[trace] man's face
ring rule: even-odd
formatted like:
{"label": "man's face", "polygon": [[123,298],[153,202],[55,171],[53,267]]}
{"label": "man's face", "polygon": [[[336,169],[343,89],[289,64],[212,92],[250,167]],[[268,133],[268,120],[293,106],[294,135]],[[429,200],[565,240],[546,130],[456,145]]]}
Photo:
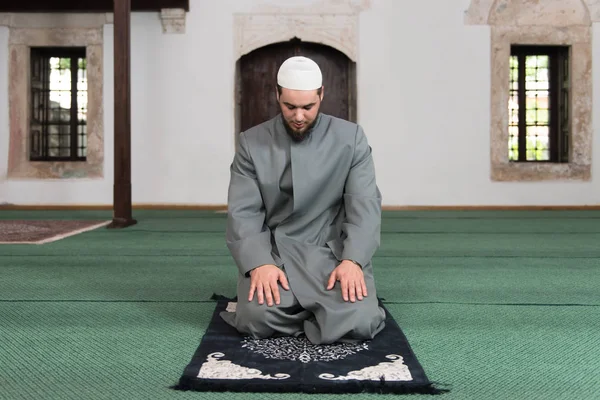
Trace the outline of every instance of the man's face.
{"label": "man's face", "polygon": [[298,139],[304,136],[307,131],[311,129],[318,115],[321,102],[323,98],[323,88],[320,95],[317,90],[291,90],[283,87],[280,96],[278,92],[278,100],[281,110],[283,118],[288,128],[288,132]]}

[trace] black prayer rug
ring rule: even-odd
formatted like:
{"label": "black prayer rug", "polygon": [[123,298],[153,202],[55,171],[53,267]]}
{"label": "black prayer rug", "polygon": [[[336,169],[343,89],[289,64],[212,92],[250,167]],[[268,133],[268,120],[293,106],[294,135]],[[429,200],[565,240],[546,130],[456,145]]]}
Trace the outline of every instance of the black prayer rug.
{"label": "black prayer rug", "polygon": [[313,345],[304,337],[283,337],[257,340],[240,334],[218,316],[221,311],[235,309],[236,301],[219,298],[208,328],[189,364],[185,368],[178,384],[171,388],[179,390],[209,391],[254,392],[346,393],[416,393],[439,394],[447,391],[435,387],[424,372],[401,329],[382,303],[379,304],[386,310],[386,326],[373,340],[356,343],[340,343],[325,345]]}

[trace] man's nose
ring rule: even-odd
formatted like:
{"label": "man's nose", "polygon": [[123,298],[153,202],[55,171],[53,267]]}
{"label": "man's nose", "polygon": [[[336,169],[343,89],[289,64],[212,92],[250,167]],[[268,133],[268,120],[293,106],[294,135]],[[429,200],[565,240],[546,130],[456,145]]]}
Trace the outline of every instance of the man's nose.
{"label": "man's nose", "polygon": [[303,119],[303,112],[300,110],[296,110],[295,117],[296,121],[302,121]]}

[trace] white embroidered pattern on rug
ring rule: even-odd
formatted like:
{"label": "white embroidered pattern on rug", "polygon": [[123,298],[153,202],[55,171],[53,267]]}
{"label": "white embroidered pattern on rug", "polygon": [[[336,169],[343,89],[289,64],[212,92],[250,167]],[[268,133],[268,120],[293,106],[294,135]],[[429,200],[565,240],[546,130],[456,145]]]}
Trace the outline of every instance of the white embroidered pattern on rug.
{"label": "white embroidered pattern on rug", "polygon": [[208,355],[207,357],[207,361],[203,363],[198,374],[197,378],[216,379],[250,379],[281,380],[289,378],[289,374],[278,373],[273,376],[269,375],[263,375],[261,371],[257,369],[249,368],[234,364],[228,360],[218,360],[226,355],[222,353],[216,352]]}
{"label": "white embroidered pattern on rug", "polygon": [[412,381],[413,379],[408,367],[403,362],[403,357],[398,355],[389,355],[385,357],[393,361],[389,362],[382,362],[377,365],[364,368],[360,370],[349,372],[347,376],[340,376],[336,377],[334,374],[326,373],[320,374],[319,378],[326,380],[365,380],[378,381],[383,378],[386,381]]}
{"label": "white embroidered pattern on rug", "polygon": [[323,345],[314,345],[304,337],[286,337],[263,339],[254,339],[247,336],[242,343],[242,347],[254,352],[260,354],[269,359],[282,360],[299,361],[303,363],[307,363],[315,361],[323,361],[327,362],[344,359],[349,356],[364,350],[368,350],[368,342],[356,343],[339,343]]}

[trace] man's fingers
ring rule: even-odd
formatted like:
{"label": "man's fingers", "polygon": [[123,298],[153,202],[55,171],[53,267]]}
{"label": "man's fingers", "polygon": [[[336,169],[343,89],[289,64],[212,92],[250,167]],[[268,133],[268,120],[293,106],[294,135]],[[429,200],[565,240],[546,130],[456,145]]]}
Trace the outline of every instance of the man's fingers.
{"label": "man's fingers", "polygon": [[343,299],[346,301],[348,301],[348,290],[349,288],[348,281],[346,278],[342,278],[341,281],[341,287]]}
{"label": "man's fingers", "polygon": [[277,281],[273,281],[275,282],[272,282],[270,287],[273,294],[273,299],[274,297],[275,304],[279,305],[280,303],[280,295],[278,287]]}
{"label": "man's fingers", "polygon": [[336,271],[334,270],[330,275],[327,287],[327,290],[331,290],[334,286],[336,281]]}
{"label": "man's fingers", "polygon": [[269,285],[265,285],[264,287],[264,291],[266,299],[267,304],[268,306],[272,306],[273,304],[273,299],[271,289]]}
{"label": "man's fingers", "polygon": [[289,284],[286,276],[284,272],[282,271],[281,270],[279,276],[279,280],[281,283],[283,288],[287,290],[289,290]]}
{"label": "man's fingers", "polygon": [[262,305],[264,302],[264,295],[263,286],[261,282],[258,282],[256,290],[257,293],[258,303]]}
{"label": "man's fingers", "polygon": [[351,281],[350,281],[348,285],[349,293],[349,297],[351,302],[355,302],[356,300],[356,292],[355,281],[353,280]]}
{"label": "man's fingers", "polygon": [[364,276],[361,280],[362,292],[363,296],[366,297],[368,296],[366,284],[364,278]]}
{"label": "man's fingers", "polygon": [[362,283],[360,280],[356,286],[356,293],[358,301],[363,300],[363,290]]}
{"label": "man's fingers", "polygon": [[256,286],[254,282],[252,282],[250,287],[248,301],[252,301],[254,296],[254,294],[256,290]]}

